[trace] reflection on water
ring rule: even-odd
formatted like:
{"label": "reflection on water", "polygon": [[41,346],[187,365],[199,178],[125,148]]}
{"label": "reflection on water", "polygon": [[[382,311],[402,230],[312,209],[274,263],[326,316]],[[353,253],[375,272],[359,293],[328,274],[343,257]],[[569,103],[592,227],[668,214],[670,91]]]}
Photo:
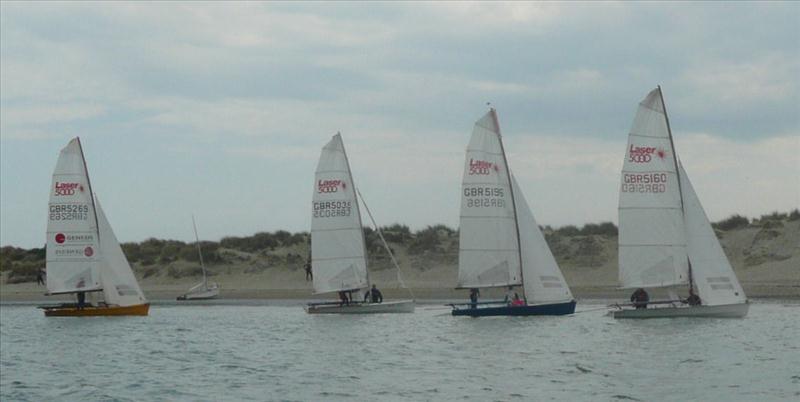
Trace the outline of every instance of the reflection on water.
{"label": "reflection on water", "polygon": [[297,303],[229,302],[203,305],[154,305],[149,317],[46,318],[31,305],[0,305],[0,400],[308,400],[546,400],[783,400],[800,398],[800,308],[795,304],[755,303],[745,319],[704,319],[612,320],[597,305],[579,304],[579,313],[568,317],[451,317],[448,310],[436,305],[420,306],[415,314],[356,316],[308,316]]}

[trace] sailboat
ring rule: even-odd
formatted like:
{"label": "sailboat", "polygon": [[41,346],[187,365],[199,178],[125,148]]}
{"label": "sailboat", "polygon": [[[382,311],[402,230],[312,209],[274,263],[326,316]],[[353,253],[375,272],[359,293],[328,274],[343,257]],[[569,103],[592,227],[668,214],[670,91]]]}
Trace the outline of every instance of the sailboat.
{"label": "sailboat", "polygon": [[42,306],[46,316],[100,316],[123,315],[148,315],[149,305],[118,242],[98,200],[92,189],[80,140],[77,136],[61,151],[53,175],[49,204],[46,251],[47,295],[76,294],[80,302],[49,306]]}
{"label": "sailboat", "polygon": [[185,294],[177,297],[177,301],[194,300],[204,300],[216,298],[219,294],[219,286],[217,283],[208,281],[207,273],[205,268],[198,234],[194,217],[192,216],[193,227],[196,239],[196,244],[203,277],[202,281],[189,289]]}
{"label": "sailboat", "polygon": [[312,257],[313,286],[315,294],[338,292],[348,295],[349,303],[337,302],[309,303],[304,309],[311,314],[335,313],[354,314],[377,313],[410,313],[414,311],[415,305],[414,300],[387,301],[381,303],[361,302],[371,285],[368,273],[365,240],[356,190],[341,135],[337,133],[322,149],[316,171],[312,207],[311,241]]}
{"label": "sailboat", "polygon": [[524,302],[512,305],[508,300],[461,304],[452,304],[452,314],[456,316],[543,315],[564,315],[574,313],[576,303],[566,282],[540,230],[516,180],[509,170],[496,111],[493,107],[475,124],[467,151],[462,186],[460,224],[458,281],[458,289],[523,286],[523,296]]}
{"label": "sailboat", "polygon": [[[747,299],[705,213],[698,197],[675,151],[670,125],[660,86],[650,92],[640,104],[629,135],[623,167],[619,201],[619,279],[622,289],[664,288],[671,295],[668,300],[616,305],[612,311],[614,318],[705,317],[744,317],[750,308]],[[678,298],[676,291],[687,287],[690,296],[685,299]]]}

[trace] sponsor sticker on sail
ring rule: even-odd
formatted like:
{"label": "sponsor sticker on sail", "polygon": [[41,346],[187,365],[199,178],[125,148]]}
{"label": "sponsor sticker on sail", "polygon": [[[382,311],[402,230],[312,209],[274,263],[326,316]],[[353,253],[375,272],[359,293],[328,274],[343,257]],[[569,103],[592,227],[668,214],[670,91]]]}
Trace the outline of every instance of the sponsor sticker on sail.
{"label": "sponsor sticker on sail", "polygon": [[636,146],[631,143],[629,151],[629,162],[636,163],[647,163],[651,162],[654,156],[658,157],[658,158],[663,160],[666,156],[666,152],[664,149],[653,147],[646,147]]}
{"label": "sponsor sticker on sail", "polygon": [[347,188],[346,184],[343,180],[335,179],[328,179],[324,180],[318,180],[317,187],[317,193],[334,193],[338,192],[340,187],[343,190]]}
{"label": "sponsor sticker on sail", "polygon": [[499,166],[495,163],[489,162],[487,161],[470,159],[469,164],[469,175],[489,175],[492,171],[497,172],[499,171]]}
{"label": "sponsor sticker on sail", "polygon": [[68,196],[75,195],[76,191],[84,192],[84,187],[79,183],[72,183],[74,182],[66,183],[57,181],[55,184],[54,193],[55,196]]}

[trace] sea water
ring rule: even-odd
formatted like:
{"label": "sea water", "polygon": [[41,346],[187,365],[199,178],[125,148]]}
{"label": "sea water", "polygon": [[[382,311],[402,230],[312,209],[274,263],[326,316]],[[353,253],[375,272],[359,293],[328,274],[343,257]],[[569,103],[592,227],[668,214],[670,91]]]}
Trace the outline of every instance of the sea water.
{"label": "sea water", "polygon": [[420,305],[415,314],[373,315],[307,315],[298,303],[228,301],[223,304],[179,305],[153,304],[148,317],[48,318],[32,305],[0,305],[0,401],[248,400],[333,401],[341,400],[422,401],[462,400],[475,401],[533,401],[544,400],[741,401],[800,400],[800,305],[795,302],[755,302],[745,319],[710,319],[684,318],[641,320],[615,320],[607,315],[601,304],[580,303],[576,315],[561,317],[452,317],[442,305]]}

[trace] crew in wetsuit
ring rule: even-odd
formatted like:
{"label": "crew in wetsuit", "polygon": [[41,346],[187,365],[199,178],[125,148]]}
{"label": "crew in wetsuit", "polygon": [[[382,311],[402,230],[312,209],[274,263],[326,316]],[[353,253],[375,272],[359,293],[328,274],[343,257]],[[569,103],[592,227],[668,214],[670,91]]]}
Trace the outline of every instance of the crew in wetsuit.
{"label": "crew in wetsuit", "polygon": [[365,294],[364,299],[365,303],[368,299],[373,303],[382,303],[383,299],[382,294],[377,288],[375,284],[373,284],[371,289],[367,292]]}
{"label": "crew in wetsuit", "polygon": [[643,288],[639,288],[631,295],[630,300],[634,305],[636,309],[646,309],[649,301],[649,295]]}
{"label": "crew in wetsuit", "polygon": [[480,294],[479,289],[477,288],[471,288],[470,291],[470,300],[471,308],[476,310],[477,306],[478,298]]}
{"label": "crew in wetsuit", "polygon": [[340,308],[341,307],[345,305],[349,305],[350,301],[345,291],[339,291],[340,304]]}
{"label": "crew in wetsuit", "polygon": [[77,301],[78,301],[77,305],[78,309],[83,309],[85,305],[85,292],[78,292],[77,295]]}
{"label": "crew in wetsuit", "polygon": [[700,297],[696,294],[695,295],[694,290],[690,288],[688,298],[684,301],[691,306],[696,306],[701,305],[701,301]]}

